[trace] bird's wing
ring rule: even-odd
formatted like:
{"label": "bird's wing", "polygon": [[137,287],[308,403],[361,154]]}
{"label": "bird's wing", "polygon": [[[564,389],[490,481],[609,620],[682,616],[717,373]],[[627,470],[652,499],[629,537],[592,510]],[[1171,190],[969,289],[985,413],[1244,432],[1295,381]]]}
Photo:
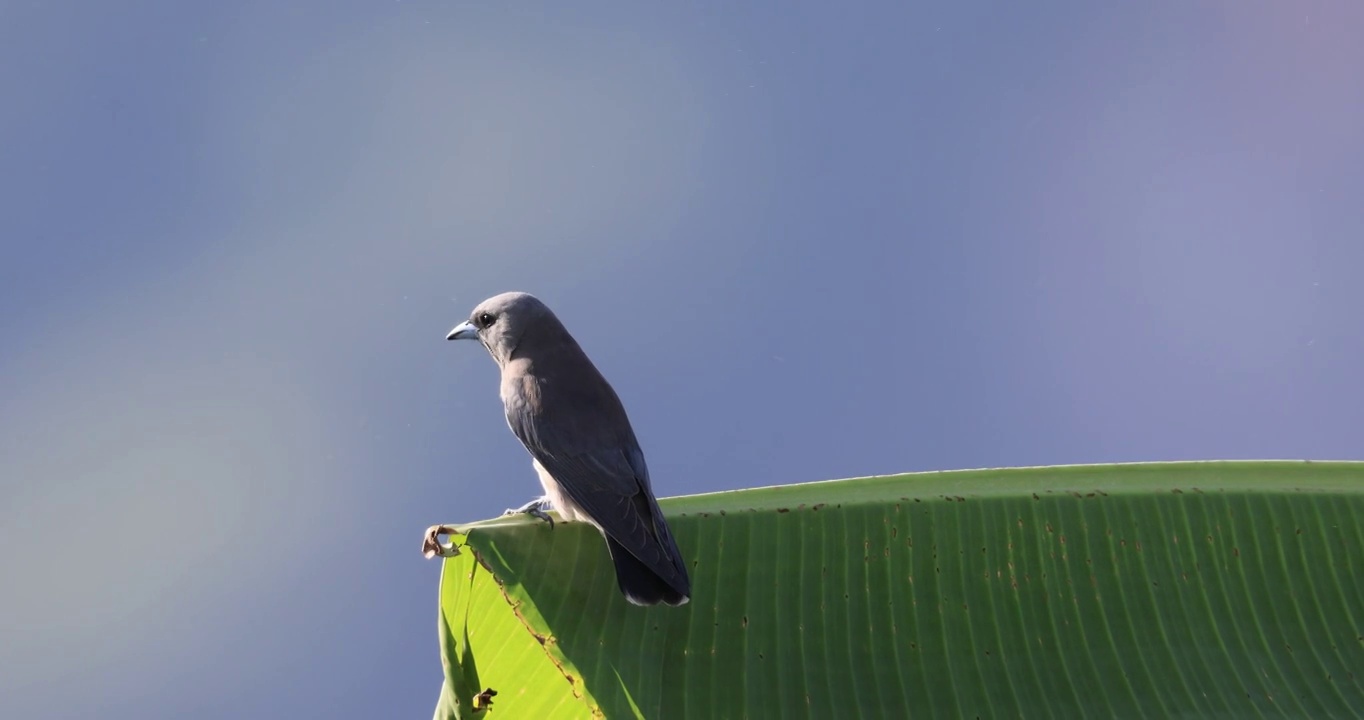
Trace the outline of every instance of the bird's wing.
{"label": "bird's wing", "polygon": [[564,426],[562,432],[555,432],[556,426],[547,422],[543,413],[508,412],[508,424],[530,453],[558,483],[564,493],[600,526],[603,531],[671,585],[684,590],[686,585],[684,566],[676,545],[650,489],[647,466],[636,442],[611,442],[611,433],[596,433],[580,424]]}

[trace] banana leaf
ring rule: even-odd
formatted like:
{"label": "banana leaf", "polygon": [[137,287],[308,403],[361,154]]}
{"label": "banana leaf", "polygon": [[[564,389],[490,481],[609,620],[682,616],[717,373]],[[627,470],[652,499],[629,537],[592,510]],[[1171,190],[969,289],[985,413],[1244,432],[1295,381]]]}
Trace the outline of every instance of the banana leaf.
{"label": "banana leaf", "polygon": [[1259,461],[1126,464],[938,472],[848,479],[661,499],[660,503],[690,568],[694,595],[685,607],[630,606],[619,593],[604,541],[587,525],[507,517],[455,527],[451,540],[457,554],[442,561],[438,626],[445,677],[435,718],[855,718],[960,717],[1157,718],[1364,717],[1364,462]]}

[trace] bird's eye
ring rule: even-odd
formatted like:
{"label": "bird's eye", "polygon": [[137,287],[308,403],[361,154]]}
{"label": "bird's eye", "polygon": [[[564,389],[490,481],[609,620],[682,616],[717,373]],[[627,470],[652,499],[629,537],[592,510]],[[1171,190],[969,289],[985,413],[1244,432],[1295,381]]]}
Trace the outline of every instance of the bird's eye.
{"label": "bird's eye", "polygon": [[476,324],[481,328],[485,328],[491,325],[496,321],[496,317],[489,313],[481,313],[476,320]]}

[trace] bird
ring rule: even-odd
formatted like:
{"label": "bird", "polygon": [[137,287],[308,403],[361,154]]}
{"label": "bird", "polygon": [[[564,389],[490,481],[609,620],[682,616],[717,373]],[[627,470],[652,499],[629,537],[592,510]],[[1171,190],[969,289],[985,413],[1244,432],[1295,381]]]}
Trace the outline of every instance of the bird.
{"label": "bird", "polygon": [[[527,514],[554,525],[546,511],[556,509],[563,521],[583,521],[595,527],[604,538],[615,569],[618,587],[628,602],[638,606],[683,605],[690,601],[691,585],[685,562],[654,495],[645,458],[621,399],[559,319],[544,302],[527,292],[506,292],[487,299],[475,306],[468,319],[449,331],[447,340],[479,340],[501,370],[501,396],[508,426],[529,453],[545,494],[503,514]],[[435,541],[428,530],[427,546]]]}

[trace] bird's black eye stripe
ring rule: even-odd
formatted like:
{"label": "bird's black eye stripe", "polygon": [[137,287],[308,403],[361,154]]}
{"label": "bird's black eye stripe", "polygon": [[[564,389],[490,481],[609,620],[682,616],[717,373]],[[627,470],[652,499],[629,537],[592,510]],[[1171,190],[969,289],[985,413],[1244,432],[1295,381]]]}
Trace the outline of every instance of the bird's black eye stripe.
{"label": "bird's black eye stripe", "polygon": [[496,316],[489,313],[480,313],[476,319],[476,324],[481,328],[485,328],[493,324],[496,320]]}

